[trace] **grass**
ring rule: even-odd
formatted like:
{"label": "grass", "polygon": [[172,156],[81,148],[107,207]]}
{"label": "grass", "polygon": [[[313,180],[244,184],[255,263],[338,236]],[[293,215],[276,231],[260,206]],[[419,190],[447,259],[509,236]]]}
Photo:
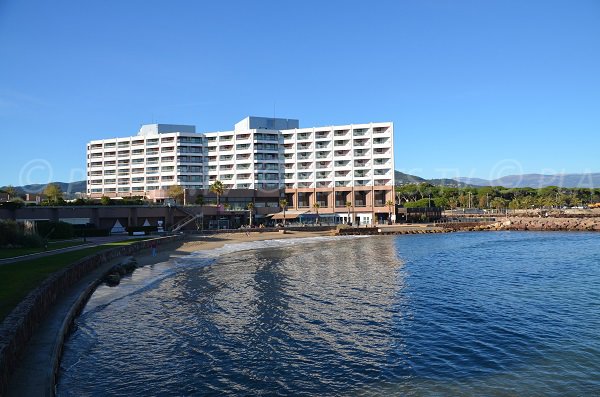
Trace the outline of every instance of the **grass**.
{"label": "grass", "polygon": [[19,303],[29,292],[35,288],[47,277],[51,274],[87,256],[109,248],[113,248],[117,246],[128,245],[144,239],[144,238],[131,240],[109,243],[95,247],[84,248],[79,250],[45,256],[43,257],[4,265],[0,265],[0,321],[2,321]]}
{"label": "grass", "polygon": [[[43,252],[46,250],[42,247],[35,247],[33,248],[4,248],[0,249],[0,259],[12,258],[15,257]],[[81,245],[83,244],[82,240],[74,241],[69,241],[49,242],[48,246],[48,250],[53,250],[70,247]]]}

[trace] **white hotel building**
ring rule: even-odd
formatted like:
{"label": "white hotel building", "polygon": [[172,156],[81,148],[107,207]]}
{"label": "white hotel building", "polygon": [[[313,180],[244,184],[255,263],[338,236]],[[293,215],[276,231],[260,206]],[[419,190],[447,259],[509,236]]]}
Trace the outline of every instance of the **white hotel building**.
{"label": "white hotel building", "polygon": [[165,199],[168,186],[181,185],[193,196],[199,194],[210,196],[206,191],[211,183],[219,179],[235,197],[246,197],[249,202],[260,192],[262,196],[286,197],[289,204],[288,211],[292,214],[315,210],[314,203],[318,203],[319,215],[335,214],[344,220],[348,214],[347,202],[352,203],[352,213],[364,223],[379,218],[387,218],[388,210],[385,202],[394,200],[394,166],[393,123],[389,122],[301,128],[298,120],[276,118],[248,117],[234,125],[233,131],[196,133],[194,126],[158,124],[144,125],[136,136],[91,141],[87,145],[87,194],[91,197],[117,197],[144,196],[156,200]]}

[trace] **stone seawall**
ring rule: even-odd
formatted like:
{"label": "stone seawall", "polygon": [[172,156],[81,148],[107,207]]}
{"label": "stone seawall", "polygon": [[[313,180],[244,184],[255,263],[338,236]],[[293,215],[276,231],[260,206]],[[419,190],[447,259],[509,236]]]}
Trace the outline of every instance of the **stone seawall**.
{"label": "stone seawall", "polygon": [[536,218],[530,217],[508,217],[488,225],[479,227],[478,230],[522,230],[545,231],[600,231],[600,218],[596,217],[579,218],[571,217],[540,217]]}
{"label": "stone seawall", "polygon": [[[25,297],[19,304],[4,320],[0,326],[0,396],[5,396],[10,376],[17,366],[21,355],[26,345],[50,307],[55,303],[60,295],[92,271],[96,269],[101,265],[118,257],[129,255],[142,249],[150,247],[150,240],[144,240],[132,244],[105,250],[82,259],[51,275]],[[172,236],[158,239],[160,243],[175,240],[182,239],[182,236]]]}

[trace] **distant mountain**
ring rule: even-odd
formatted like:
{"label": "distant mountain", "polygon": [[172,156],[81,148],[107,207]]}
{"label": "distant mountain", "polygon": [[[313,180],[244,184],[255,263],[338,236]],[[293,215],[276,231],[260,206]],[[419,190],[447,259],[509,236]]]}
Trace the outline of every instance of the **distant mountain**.
{"label": "distant mountain", "polygon": [[395,170],[395,181],[396,185],[401,185],[414,183],[418,184],[419,183],[427,182],[425,179],[417,176],[408,174]]}
{"label": "distant mountain", "polygon": [[397,186],[402,185],[408,184],[412,184],[429,183],[436,186],[440,186],[461,187],[468,186],[468,184],[457,180],[444,178],[445,179],[432,179],[428,180],[421,177],[400,172],[396,170],[395,173],[395,182]]}
{"label": "distant mountain", "polygon": [[552,175],[534,174],[512,175],[507,176],[493,180],[489,180],[477,178],[459,177],[455,179],[468,184],[483,186],[501,186],[509,188],[516,187],[523,187],[540,188],[550,186],[556,186],[568,188],[600,188],[600,173],[589,173],[587,174],[556,174]]}
{"label": "distant mountain", "polygon": [[[86,181],[77,181],[69,183],[59,182],[50,182],[58,185],[65,194],[65,198],[72,197],[75,193],[80,192],[86,192]],[[42,193],[47,184],[28,184],[30,185],[18,186],[14,187],[19,195],[27,193],[34,194]],[[4,186],[1,190],[7,186]]]}

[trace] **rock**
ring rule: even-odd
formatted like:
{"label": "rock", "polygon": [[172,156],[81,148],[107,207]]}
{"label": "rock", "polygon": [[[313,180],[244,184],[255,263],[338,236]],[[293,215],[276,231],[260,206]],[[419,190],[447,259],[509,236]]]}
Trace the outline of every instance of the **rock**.
{"label": "rock", "polygon": [[112,273],[107,276],[106,275],[105,281],[108,286],[115,286],[119,284],[120,282],[121,277],[119,273]]}

